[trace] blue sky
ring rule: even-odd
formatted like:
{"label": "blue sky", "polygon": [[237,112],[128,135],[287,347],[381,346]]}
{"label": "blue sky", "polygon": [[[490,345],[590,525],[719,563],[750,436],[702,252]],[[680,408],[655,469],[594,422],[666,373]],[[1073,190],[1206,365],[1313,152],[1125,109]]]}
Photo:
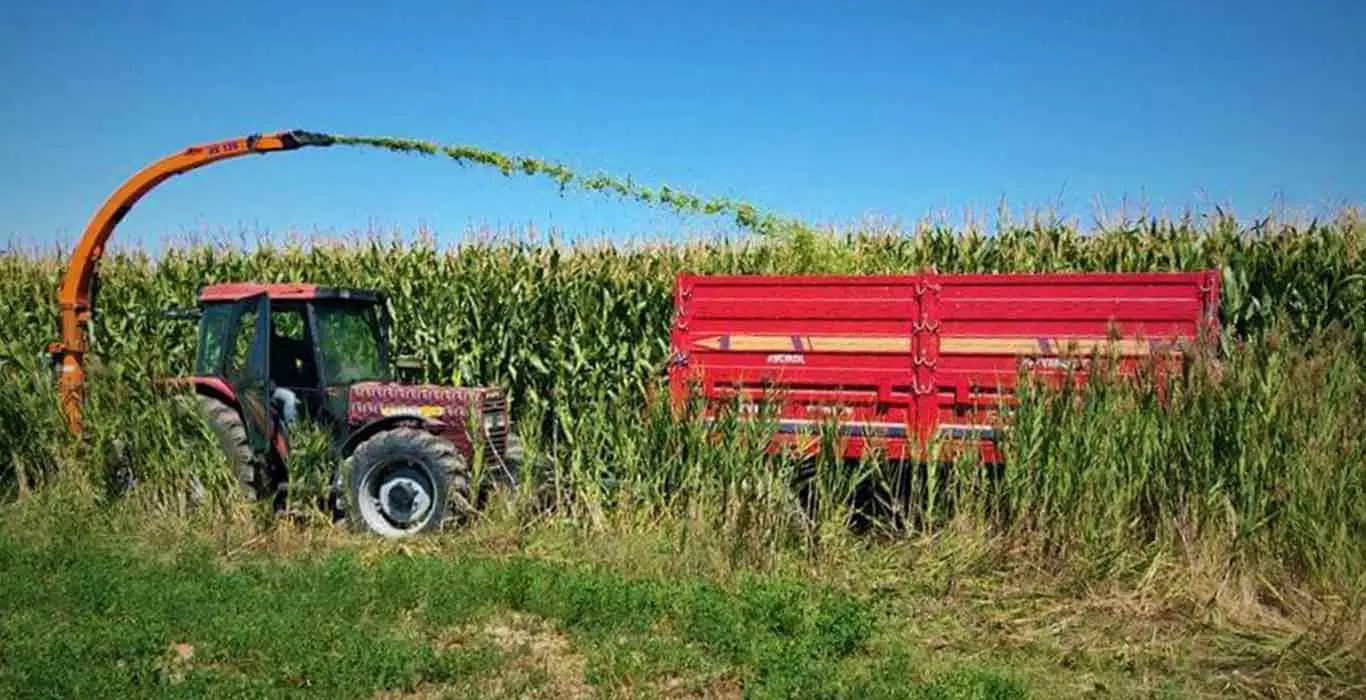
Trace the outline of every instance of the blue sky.
{"label": "blue sky", "polygon": [[[9,0],[0,30],[0,173],[0,241],[29,245],[73,241],[102,200],[136,168],[187,145],[254,132],[291,128],[425,138],[535,156],[713,195],[738,197],[777,212],[840,225],[870,217],[911,220],[936,212],[992,211],[1003,196],[1015,208],[1050,207],[1088,220],[1098,201],[1147,200],[1155,211],[1227,203],[1240,213],[1316,209],[1366,200],[1366,2],[1166,1],[651,3],[373,3],[64,3]],[[678,217],[591,195],[561,196],[547,183],[391,154],[334,148],[241,159],[176,178],[151,193],[124,221],[115,242],[152,244],[185,235],[432,229],[449,242],[473,228],[558,228],[571,237],[691,235],[716,229],[722,221]]]}

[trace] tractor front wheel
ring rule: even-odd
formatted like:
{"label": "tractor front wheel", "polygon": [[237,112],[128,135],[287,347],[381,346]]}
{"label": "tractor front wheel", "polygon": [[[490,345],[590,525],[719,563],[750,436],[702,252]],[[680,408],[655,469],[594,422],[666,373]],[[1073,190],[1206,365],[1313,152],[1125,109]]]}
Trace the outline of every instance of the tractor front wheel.
{"label": "tractor front wheel", "polygon": [[464,516],[473,511],[469,503],[469,469],[465,461],[451,442],[419,429],[403,427],[384,431],[364,441],[346,460],[342,466],[347,518],[353,529],[369,531],[387,538],[402,538],[437,529],[448,515]]}
{"label": "tractor front wheel", "polygon": [[198,395],[199,407],[217,438],[234,474],[246,497],[253,502],[274,496],[269,480],[265,477],[266,471],[258,462],[250,445],[242,417],[237,409],[214,397]]}

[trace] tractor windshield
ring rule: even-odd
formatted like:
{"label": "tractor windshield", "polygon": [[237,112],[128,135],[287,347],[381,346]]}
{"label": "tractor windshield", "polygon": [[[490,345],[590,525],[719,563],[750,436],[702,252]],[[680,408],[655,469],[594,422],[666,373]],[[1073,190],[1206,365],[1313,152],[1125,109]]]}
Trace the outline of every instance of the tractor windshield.
{"label": "tractor windshield", "polygon": [[323,379],[325,384],[333,386],[386,378],[384,359],[381,350],[380,320],[375,306],[370,304],[318,302],[314,305],[319,348],[323,366]]}

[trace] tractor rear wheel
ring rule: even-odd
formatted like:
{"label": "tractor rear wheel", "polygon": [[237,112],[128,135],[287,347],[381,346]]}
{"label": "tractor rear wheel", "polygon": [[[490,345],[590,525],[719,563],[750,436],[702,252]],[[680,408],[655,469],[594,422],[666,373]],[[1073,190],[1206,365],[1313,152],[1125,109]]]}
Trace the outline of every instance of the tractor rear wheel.
{"label": "tractor rear wheel", "polygon": [[223,451],[227,457],[234,475],[247,499],[251,501],[258,501],[273,496],[264,476],[264,471],[257,462],[250,444],[242,418],[238,410],[214,397],[199,395],[198,400],[200,409],[217,438]]}
{"label": "tractor rear wheel", "polygon": [[448,514],[459,517],[472,514],[469,498],[469,467],[452,442],[419,429],[401,427],[383,431],[361,443],[342,465],[342,476],[348,521],[353,529],[369,531],[387,538],[402,538],[438,529]]}

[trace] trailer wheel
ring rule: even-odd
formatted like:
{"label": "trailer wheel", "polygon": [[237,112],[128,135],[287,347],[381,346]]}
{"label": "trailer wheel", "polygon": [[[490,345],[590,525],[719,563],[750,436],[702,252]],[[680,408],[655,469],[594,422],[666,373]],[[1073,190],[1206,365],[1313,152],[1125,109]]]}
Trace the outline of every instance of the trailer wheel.
{"label": "trailer wheel", "polygon": [[369,531],[387,538],[403,538],[438,529],[448,514],[462,518],[472,512],[469,502],[469,470],[465,461],[451,442],[419,429],[402,427],[381,432],[362,443],[343,463],[342,476],[346,499],[346,517],[352,529]]}
{"label": "trailer wheel", "polygon": [[220,400],[209,396],[197,395],[198,404],[211,429],[215,434],[237,481],[247,499],[254,502],[273,496],[273,491],[265,478],[265,471],[255,458],[240,414],[235,408]]}

